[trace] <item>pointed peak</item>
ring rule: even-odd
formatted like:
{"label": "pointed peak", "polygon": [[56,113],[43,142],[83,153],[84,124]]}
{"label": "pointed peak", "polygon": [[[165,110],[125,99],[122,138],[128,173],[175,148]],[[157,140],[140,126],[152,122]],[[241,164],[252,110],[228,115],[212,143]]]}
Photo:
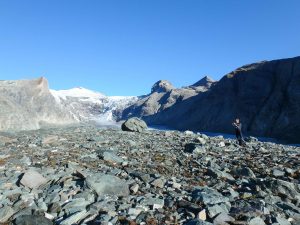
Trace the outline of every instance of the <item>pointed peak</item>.
{"label": "pointed peak", "polygon": [[158,93],[163,92],[167,92],[173,89],[174,89],[174,87],[169,81],[165,80],[160,80],[158,81],[152,86],[151,93],[158,92]]}
{"label": "pointed peak", "polygon": [[216,81],[213,80],[213,79],[208,76],[205,76],[197,82],[190,86],[198,87],[196,86],[209,86]]}

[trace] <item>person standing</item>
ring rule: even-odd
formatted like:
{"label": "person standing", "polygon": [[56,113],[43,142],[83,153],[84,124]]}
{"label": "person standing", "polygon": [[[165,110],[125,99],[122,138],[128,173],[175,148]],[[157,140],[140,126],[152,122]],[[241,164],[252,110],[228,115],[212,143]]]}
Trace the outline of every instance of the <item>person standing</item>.
{"label": "person standing", "polygon": [[243,138],[242,131],[242,123],[241,123],[239,118],[236,118],[234,122],[232,123],[233,127],[234,125],[236,137],[240,146],[244,146],[245,144],[245,142]]}

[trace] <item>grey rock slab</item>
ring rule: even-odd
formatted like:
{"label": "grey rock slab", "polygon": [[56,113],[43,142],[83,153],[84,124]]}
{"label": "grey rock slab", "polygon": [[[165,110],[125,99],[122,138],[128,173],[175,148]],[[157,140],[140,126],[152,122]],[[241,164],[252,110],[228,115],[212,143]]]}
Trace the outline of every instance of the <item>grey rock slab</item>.
{"label": "grey rock slab", "polygon": [[274,224],[279,225],[291,225],[291,224],[287,219],[280,217],[276,217],[276,223]]}
{"label": "grey rock slab", "polygon": [[14,214],[14,210],[11,207],[7,206],[2,207],[4,208],[0,208],[0,223],[4,223],[8,221],[12,216]]}
{"label": "grey rock slab", "polygon": [[81,211],[86,208],[86,206],[90,204],[90,202],[85,200],[86,199],[80,198],[76,199],[74,199],[70,202],[69,202],[65,205],[64,205],[63,209],[67,214],[71,214]]}
{"label": "grey rock slab", "polygon": [[15,221],[15,225],[53,225],[53,222],[46,218],[42,216],[28,215],[23,215],[18,217],[17,217]]}
{"label": "grey rock slab", "polygon": [[124,162],[124,160],[120,157],[115,154],[116,153],[105,151],[107,152],[104,152],[102,157],[103,157],[104,160],[110,162],[120,164]]}
{"label": "grey rock slab", "polygon": [[214,178],[225,178],[231,181],[232,181],[236,180],[229,174],[225,172],[221,171],[217,169],[212,168],[208,168],[207,171],[207,175],[212,176]]}
{"label": "grey rock slab", "polygon": [[129,208],[128,211],[128,215],[134,216],[138,216],[140,213],[144,211],[144,209],[142,208]]}
{"label": "grey rock slab", "polygon": [[242,216],[244,216],[248,218],[256,217],[264,214],[264,207],[265,203],[264,202],[257,199],[249,200],[244,200],[240,199],[233,202],[232,201],[232,206],[230,210],[230,215],[234,216],[236,218]]}
{"label": "grey rock slab", "polygon": [[248,224],[251,225],[265,225],[265,223],[263,219],[259,217],[254,217],[256,218],[251,219]]}
{"label": "grey rock slab", "polygon": [[266,186],[272,190],[272,192],[276,193],[282,196],[285,196],[291,199],[295,199],[296,198],[300,199],[300,189],[299,185],[289,182],[278,179],[273,179],[265,182]]}
{"label": "grey rock slab", "polygon": [[128,185],[125,180],[123,180],[115,176],[98,173],[96,174],[86,177],[86,185],[91,189],[95,190],[95,191],[99,196],[103,195],[122,196],[128,196],[129,194],[129,189]]}
{"label": "grey rock slab", "polygon": [[300,208],[291,203],[285,202],[277,202],[276,205],[281,208],[285,211],[287,210],[291,210],[297,213],[300,213]]}
{"label": "grey rock slab", "polygon": [[67,218],[60,223],[60,225],[71,225],[75,224],[81,220],[86,218],[89,214],[90,213],[85,210],[84,210],[80,212],[78,212],[76,213]]}
{"label": "grey rock slab", "polygon": [[230,195],[228,196],[230,200],[231,201],[232,201],[238,198],[239,197],[239,193],[231,188],[230,186],[225,192],[226,192]]}
{"label": "grey rock slab", "polygon": [[166,182],[167,181],[163,178],[159,178],[157,179],[156,179],[150,183],[155,187],[162,188],[163,188]]}
{"label": "grey rock slab", "polygon": [[140,202],[140,204],[148,206],[153,206],[151,207],[155,206],[161,208],[164,206],[164,199],[152,197],[148,197],[144,199]]}
{"label": "grey rock slab", "polygon": [[227,214],[228,213],[220,213],[213,221],[214,225],[228,225],[227,221],[228,222],[232,222],[236,220],[235,219]]}
{"label": "grey rock slab", "polygon": [[283,177],[285,174],[285,172],[278,169],[273,169],[272,171],[272,175],[276,177]]}
{"label": "grey rock slab", "polygon": [[26,172],[25,173],[20,181],[21,184],[27,187],[32,189],[37,188],[38,188],[42,185],[47,183],[48,180],[41,175],[41,174],[34,170],[29,170]]}
{"label": "grey rock slab", "polygon": [[198,201],[202,202],[206,205],[212,205],[229,201],[229,199],[217,191],[211,188],[207,187],[197,187],[192,193],[192,197],[193,201],[198,202]]}
{"label": "grey rock slab", "polygon": [[218,205],[213,205],[215,206],[207,207],[207,211],[210,218],[213,218],[217,215],[221,213],[226,213],[226,211],[222,207]]}
{"label": "grey rock slab", "polygon": [[88,209],[89,211],[95,213],[96,215],[99,211],[104,212],[108,212],[115,211],[116,209],[114,202],[109,202],[104,201],[100,202],[96,202],[89,206]]}
{"label": "grey rock slab", "polygon": [[201,206],[198,204],[193,203],[185,200],[181,200],[177,202],[177,206],[180,208],[184,208],[188,210],[189,211],[196,213],[197,213],[201,210]]}

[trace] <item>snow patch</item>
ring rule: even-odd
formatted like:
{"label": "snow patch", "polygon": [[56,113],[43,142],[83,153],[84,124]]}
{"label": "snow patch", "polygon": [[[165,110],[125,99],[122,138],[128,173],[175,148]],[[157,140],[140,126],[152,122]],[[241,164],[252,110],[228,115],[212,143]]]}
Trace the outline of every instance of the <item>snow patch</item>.
{"label": "snow patch", "polygon": [[96,121],[100,123],[115,123],[115,119],[116,113],[121,111],[138,100],[138,97],[134,96],[107,96],[99,92],[97,92],[84,88],[80,87],[76,87],[68,90],[50,90],[56,101],[58,103],[69,110],[71,114],[75,116],[80,121]]}

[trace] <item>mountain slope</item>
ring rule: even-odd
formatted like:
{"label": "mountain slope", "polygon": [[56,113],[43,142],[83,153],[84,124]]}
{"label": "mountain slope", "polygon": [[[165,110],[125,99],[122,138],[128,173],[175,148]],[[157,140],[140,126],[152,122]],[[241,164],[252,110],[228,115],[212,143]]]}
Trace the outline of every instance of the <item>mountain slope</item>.
{"label": "mountain slope", "polygon": [[0,130],[26,130],[37,129],[46,124],[68,124],[76,122],[75,118],[59,104],[58,105],[48,88],[48,81],[44,78],[38,78],[40,79],[30,80],[6,81],[0,81]]}
{"label": "mountain slope", "polygon": [[157,115],[159,113],[172,107],[180,102],[188,99],[200,93],[207,91],[210,86],[215,82],[210,79],[211,78],[205,77],[195,84],[187,87],[179,88],[175,88],[170,82],[165,80],[161,80],[157,82],[153,85],[151,89],[151,93],[147,95],[142,97],[134,104],[124,110],[122,114],[121,119],[125,119],[131,117],[131,116],[146,117],[153,115]]}
{"label": "mountain slope", "polygon": [[[202,131],[233,133],[231,123],[235,117],[240,117],[244,126],[244,132],[253,135],[279,138],[299,142],[300,136],[300,57],[294,58],[260,62],[244,66],[226,75],[219,81],[214,83],[204,91],[200,92],[188,98],[177,101],[169,107],[164,103],[159,105],[159,110],[150,113],[145,106],[147,101],[144,101],[144,104],[134,105],[124,111],[123,118],[125,118],[132,114],[143,118],[150,124],[166,125],[178,129],[188,129]],[[165,92],[166,95],[171,92]]]}

